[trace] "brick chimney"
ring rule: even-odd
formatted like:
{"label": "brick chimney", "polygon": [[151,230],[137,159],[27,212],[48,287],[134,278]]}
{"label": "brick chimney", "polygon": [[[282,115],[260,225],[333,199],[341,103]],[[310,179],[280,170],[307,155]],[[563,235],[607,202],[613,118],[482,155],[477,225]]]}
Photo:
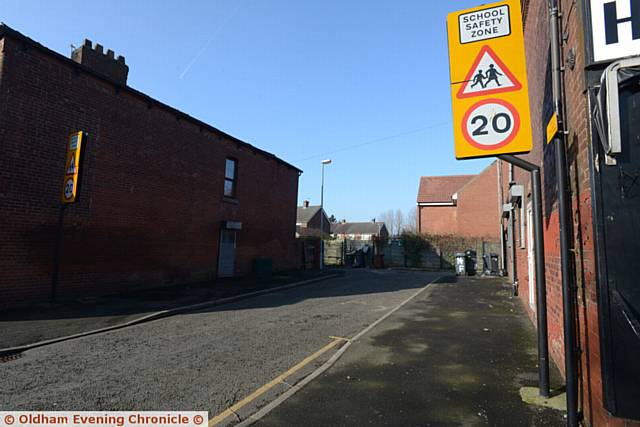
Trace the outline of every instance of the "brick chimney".
{"label": "brick chimney", "polygon": [[309,207],[310,202],[308,200],[304,200],[303,205],[303,206],[305,209]]}
{"label": "brick chimney", "polygon": [[120,55],[116,60],[113,50],[109,49],[106,53],[103,53],[103,46],[97,43],[94,49],[92,41],[85,39],[84,44],[80,47],[74,50],[71,55],[71,59],[78,63],[83,65],[119,84],[126,85],[129,68],[125,63],[125,57]]}

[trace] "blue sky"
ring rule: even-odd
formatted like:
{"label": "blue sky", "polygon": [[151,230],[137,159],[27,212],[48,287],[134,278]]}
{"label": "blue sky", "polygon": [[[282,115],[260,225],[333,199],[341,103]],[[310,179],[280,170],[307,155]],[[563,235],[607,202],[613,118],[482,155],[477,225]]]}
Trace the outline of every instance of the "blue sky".
{"label": "blue sky", "polygon": [[441,175],[479,172],[491,159],[456,161],[453,152],[445,18],[448,12],[482,4],[478,1],[384,0],[289,0],[129,1],[52,1],[2,0],[0,20],[58,52],[69,55],[72,44],[79,46],[85,37],[125,56],[130,69],[129,85],[256,146],[273,153],[304,170],[300,180],[299,199],[320,203],[320,160],[330,157],[334,162],[326,168],[325,205],[328,213],[350,220],[368,220],[391,208],[407,211],[414,206],[420,175]]}

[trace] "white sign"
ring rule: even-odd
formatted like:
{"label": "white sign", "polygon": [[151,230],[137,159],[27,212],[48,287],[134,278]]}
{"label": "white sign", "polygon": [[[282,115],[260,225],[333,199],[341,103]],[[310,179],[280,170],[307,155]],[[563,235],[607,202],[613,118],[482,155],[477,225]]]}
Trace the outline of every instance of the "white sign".
{"label": "white sign", "polygon": [[233,230],[241,230],[242,228],[242,222],[236,221],[226,221],[225,224],[226,229]]}
{"label": "white sign", "polygon": [[519,131],[520,125],[520,120],[519,115],[514,106],[504,100],[496,99],[484,99],[471,106],[463,118],[462,123],[462,133],[466,140],[474,147],[485,150],[491,150],[499,148],[507,144],[513,140]]}
{"label": "white sign", "polygon": [[64,188],[64,195],[65,199],[71,199],[73,196],[74,182],[73,178],[69,178],[66,182]]}
{"label": "white sign", "polygon": [[640,0],[590,0],[593,49],[594,58],[596,62],[616,59],[629,56],[640,55]]}
{"label": "white sign", "polygon": [[73,135],[71,138],[69,145],[69,151],[76,150],[78,145],[78,141],[79,139],[78,135]]}
{"label": "white sign", "polygon": [[509,15],[509,5],[502,5],[495,7],[476,11],[459,15],[458,19],[459,21],[460,43],[462,44],[475,42],[510,35],[511,29]]}

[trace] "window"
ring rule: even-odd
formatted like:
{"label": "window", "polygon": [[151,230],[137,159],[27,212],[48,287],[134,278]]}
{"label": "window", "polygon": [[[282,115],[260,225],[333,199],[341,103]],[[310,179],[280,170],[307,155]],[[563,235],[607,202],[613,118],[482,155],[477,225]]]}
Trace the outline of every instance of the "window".
{"label": "window", "polygon": [[225,170],[224,193],[224,197],[236,197],[237,177],[237,160],[229,158],[226,159]]}

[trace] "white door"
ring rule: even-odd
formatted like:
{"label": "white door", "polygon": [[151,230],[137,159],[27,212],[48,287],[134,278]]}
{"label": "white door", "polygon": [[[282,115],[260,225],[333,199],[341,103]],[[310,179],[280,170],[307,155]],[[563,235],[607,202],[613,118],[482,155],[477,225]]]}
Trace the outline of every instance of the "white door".
{"label": "white door", "polygon": [[235,264],[236,232],[232,230],[222,229],[220,236],[219,254],[218,263],[218,277],[233,277],[234,274]]}
{"label": "white door", "polygon": [[535,267],[534,244],[533,221],[533,215],[531,203],[527,204],[527,248],[528,270],[529,298],[529,304],[533,309],[535,306]]}

